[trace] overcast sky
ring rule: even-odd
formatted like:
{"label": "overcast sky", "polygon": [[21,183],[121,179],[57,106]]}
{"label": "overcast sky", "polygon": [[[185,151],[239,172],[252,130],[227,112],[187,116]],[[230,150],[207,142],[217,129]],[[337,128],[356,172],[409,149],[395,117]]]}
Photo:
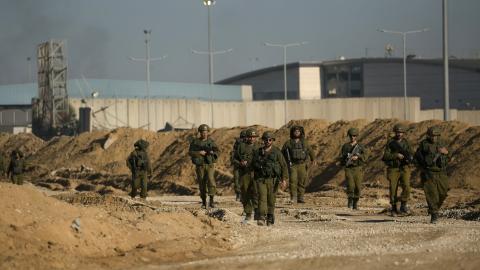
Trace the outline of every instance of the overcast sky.
{"label": "overcast sky", "polygon": [[[200,0],[0,0],[0,84],[24,83],[28,81],[29,67],[27,57],[32,57],[32,74],[36,73],[36,45],[51,38],[67,40],[69,70],[68,75],[69,79],[80,78],[82,74],[88,78],[111,79],[145,80],[145,64],[128,61],[127,56],[145,57],[144,29],[152,29],[151,46],[151,57],[168,55],[167,59],[152,64],[151,79],[156,81],[203,83],[208,83],[208,56],[191,54],[191,50],[208,51],[207,24],[207,10]],[[400,57],[402,52],[401,36],[376,32],[377,28],[402,31],[430,28],[429,32],[407,36],[407,52],[426,58],[441,58],[442,44],[442,0],[218,0],[211,11],[213,50],[235,49],[230,53],[214,57],[214,80],[216,81],[256,69],[284,63],[282,49],[262,46],[264,42],[283,43],[307,41],[307,45],[288,49],[287,62],[329,60],[344,56],[348,58],[369,57],[383,57],[385,44],[392,43],[395,49],[394,54]],[[460,58],[480,57],[480,0],[449,0],[449,27],[450,53]]]}

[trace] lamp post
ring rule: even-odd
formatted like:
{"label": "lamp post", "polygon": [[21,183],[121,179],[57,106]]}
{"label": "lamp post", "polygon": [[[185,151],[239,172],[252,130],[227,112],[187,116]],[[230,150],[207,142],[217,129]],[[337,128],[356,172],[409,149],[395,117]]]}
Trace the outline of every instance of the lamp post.
{"label": "lamp post", "polygon": [[129,59],[133,61],[142,61],[146,63],[146,78],[147,110],[147,129],[150,130],[150,105],[149,107],[150,101],[150,62],[153,61],[158,61],[163,59],[167,57],[167,55],[165,55],[161,57],[155,58],[151,58],[150,55],[150,41],[151,31],[153,30],[144,30],[145,38],[146,54],[146,58],[138,58],[130,57]]}
{"label": "lamp post", "polygon": [[377,29],[377,31],[385,33],[397,34],[402,35],[403,45],[403,74],[404,94],[404,120],[407,120],[407,89],[406,68],[406,57],[407,59],[406,52],[406,35],[409,34],[419,33],[429,31],[428,27],[423,29],[415,30],[403,32],[399,31],[394,31],[382,29]]}
{"label": "lamp post", "polygon": [[212,128],[214,125],[213,102],[213,92],[212,85],[214,84],[213,63],[213,55],[222,54],[228,53],[233,51],[232,48],[225,50],[217,51],[213,51],[213,43],[211,35],[211,21],[210,10],[213,5],[217,2],[214,0],[203,0],[203,4],[207,7],[208,13],[208,51],[190,50],[194,54],[198,54],[203,55],[207,54],[209,58],[209,94],[210,104],[211,124]]}
{"label": "lamp post", "polygon": [[265,42],[264,44],[265,46],[276,47],[282,47],[283,49],[284,70],[284,119],[286,125],[287,123],[287,80],[286,63],[287,59],[285,58],[287,57],[286,52],[287,48],[299,46],[307,44],[309,42],[304,41],[302,42],[293,43],[285,44],[276,44]]}
{"label": "lamp post", "polygon": [[443,50],[444,72],[444,120],[446,121],[450,120],[450,116],[449,93],[449,67],[448,44],[448,0],[443,0],[442,4],[443,22]]}

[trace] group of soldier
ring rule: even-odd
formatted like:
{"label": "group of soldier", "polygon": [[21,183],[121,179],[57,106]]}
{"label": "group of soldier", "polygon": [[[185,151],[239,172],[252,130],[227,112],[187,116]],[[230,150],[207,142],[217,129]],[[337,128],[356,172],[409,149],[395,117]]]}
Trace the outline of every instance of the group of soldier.
{"label": "group of soldier", "polygon": [[22,151],[18,149],[11,151],[9,159],[2,154],[0,154],[0,178],[3,177],[9,178],[11,182],[18,185],[23,185],[23,174],[25,167],[24,155]]}

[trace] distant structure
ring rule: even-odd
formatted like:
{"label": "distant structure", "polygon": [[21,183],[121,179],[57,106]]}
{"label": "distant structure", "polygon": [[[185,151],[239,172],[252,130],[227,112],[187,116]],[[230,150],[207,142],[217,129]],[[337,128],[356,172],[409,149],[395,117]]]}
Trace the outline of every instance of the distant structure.
{"label": "distant structure", "polygon": [[65,47],[65,40],[51,40],[41,44],[37,48],[38,74],[38,99],[33,100],[33,110],[34,114],[33,125],[33,129],[34,133],[43,134],[47,134],[57,129],[62,128],[69,114],[69,107],[67,89],[67,65]]}

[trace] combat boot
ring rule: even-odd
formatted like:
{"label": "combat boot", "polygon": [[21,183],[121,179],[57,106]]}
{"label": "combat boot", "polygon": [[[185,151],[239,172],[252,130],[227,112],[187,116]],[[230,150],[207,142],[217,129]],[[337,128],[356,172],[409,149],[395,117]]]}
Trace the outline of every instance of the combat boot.
{"label": "combat boot", "polygon": [[207,207],[206,197],[202,197],[201,200],[202,198],[202,204],[201,208],[206,209]]}
{"label": "combat boot", "polygon": [[400,213],[407,215],[409,214],[409,209],[407,203],[408,202],[403,202],[402,200],[400,208]]}
{"label": "combat boot", "polygon": [[349,208],[353,208],[353,198],[348,198],[347,208],[348,207]]}
{"label": "combat boot", "polygon": [[252,214],[251,213],[247,213],[249,214],[246,214],[244,220],[242,222],[243,224],[247,224],[252,218]]}
{"label": "combat boot", "polygon": [[292,196],[290,200],[290,203],[293,204],[297,203],[297,197],[296,196]]}
{"label": "combat boot", "polygon": [[259,217],[259,219],[257,221],[257,225],[259,226],[263,226],[267,225],[265,223],[265,217]]}
{"label": "combat boot", "polygon": [[255,208],[254,211],[254,220],[259,220],[260,218],[260,216],[258,208]]}
{"label": "combat boot", "polygon": [[297,203],[299,203],[304,204],[305,202],[304,198],[303,197],[299,197],[297,201]]}
{"label": "combat boot", "polygon": [[267,214],[267,226],[269,226],[274,225],[275,221],[275,219],[274,214]]}
{"label": "combat boot", "polygon": [[397,204],[395,203],[391,205],[390,213],[392,217],[396,217],[398,214]]}
{"label": "combat boot", "polygon": [[237,201],[241,201],[241,194],[240,193],[236,193],[236,197],[235,200]]}
{"label": "combat boot", "polygon": [[356,199],[353,199],[352,208],[354,210],[359,210],[358,207],[358,203],[359,199],[358,198],[354,198]]}
{"label": "combat boot", "polygon": [[209,205],[210,208],[215,208],[214,197],[215,196],[210,196]]}
{"label": "combat boot", "polygon": [[430,223],[432,224],[436,224],[438,221],[438,214],[436,213],[432,213],[431,215],[431,219]]}

